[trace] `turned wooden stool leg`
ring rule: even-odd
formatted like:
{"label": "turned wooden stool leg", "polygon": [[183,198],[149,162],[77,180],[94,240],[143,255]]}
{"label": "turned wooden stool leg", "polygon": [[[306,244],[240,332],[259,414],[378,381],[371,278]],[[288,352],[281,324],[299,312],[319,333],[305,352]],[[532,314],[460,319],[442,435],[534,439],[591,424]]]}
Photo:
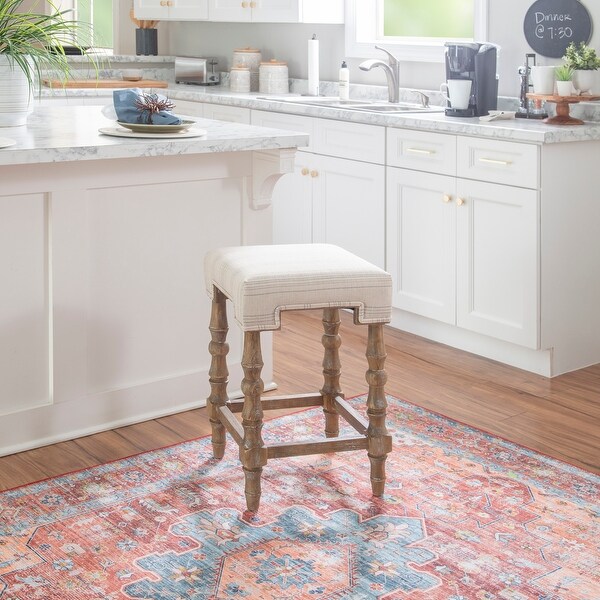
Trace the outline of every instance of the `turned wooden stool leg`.
{"label": "turned wooden stool leg", "polygon": [[211,333],[211,341],[209,345],[209,351],[212,357],[209,372],[209,379],[211,391],[207,401],[209,418],[212,428],[212,438],[213,454],[215,458],[219,459],[223,457],[225,448],[225,429],[220,420],[218,407],[226,404],[228,400],[227,389],[228,378],[227,357],[229,346],[226,342],[228,327],[226,309],[226,298],[221,291],[214,287],[210,322],[209,329]]}
{"label": "turned wooden stool leg", "polygon": [[368,441],[368,454],[371,465],[371,482],[373,495],[378,496],[383,495],[385,484],[385,462],[388,454],[391,450],[391,438],[385,424],[387,404],[384,387],[387,380],[387,375],[384,368],[386,355],[383,334],[383,324],[369,324],[368,329],[368,341],[366,354],[369,367],[366,373],[366,378],[369,388],[367,403],[367,412],[369,423],[367,431]]}
{"label": "turned wooden stool leg", "polygon": [[324,333],[322,337],[322,343],[324,347],[323,370],[324,384],[320,392],[323,398],[323,409],[325,417],[325,433],[327,438],[337,437],[339,433],[339,417],[334,400],[336,396],[341,395],[340,381],[341,366],[339,356],[339,348],[342,340],[338,334],[340,323],[339,308],[325,308],[323,312],[323,323]]}
{"label": "turned wooden stool leg", "polygon": [[244,346],[242,360],[244,375],[241,386],[241,390],[244,394],[244,402],[242,414],[242,423],[244,432],[243,443],[240,447],[240,459],[242,463],[245,475],[245,492],[248,511],[257,511],[259,506],[261,493],[261,484],[260,479],[263,465],[267,463],[267,452],[261,434],[263,423],[263,412],[261,404],[261,396],[264,385],[260,375],[263,365],[260,342],[260,332],[251,331],[244,334]]}

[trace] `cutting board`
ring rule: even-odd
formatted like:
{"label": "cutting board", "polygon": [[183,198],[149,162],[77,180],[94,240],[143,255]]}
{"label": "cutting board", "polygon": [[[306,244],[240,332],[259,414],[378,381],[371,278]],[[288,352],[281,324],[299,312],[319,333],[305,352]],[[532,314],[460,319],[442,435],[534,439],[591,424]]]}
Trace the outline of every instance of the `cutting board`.
{"label": "cutting board", "polygon": [[55,88],[131,88],[137,87],[140,88],[167,88],[169,84],[165,81],[152,80],[144,79],[136,81],[127,81],[120,79],[91,79],[70,79],[66,81],[50,79],[43,79],[42,82],[44,86]]}

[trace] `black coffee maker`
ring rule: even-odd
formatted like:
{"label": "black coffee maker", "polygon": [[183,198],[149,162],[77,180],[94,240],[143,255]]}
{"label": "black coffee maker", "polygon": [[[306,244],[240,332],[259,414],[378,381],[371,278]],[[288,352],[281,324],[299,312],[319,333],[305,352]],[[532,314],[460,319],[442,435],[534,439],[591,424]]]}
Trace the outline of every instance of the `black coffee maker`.
{"label": "black coffee maker", "polygon": [[497,63],[497,47],[491,44],[479,43],[460,43],[446,42],[445,49],[446,79],[463,79],[472,81],[471,94],[468,108],[462,109],[456,109],[449,106],[445,112],[447,116],[468,117],[487,115],[489,111],[497,109],[498,89],[498,78],[496,73]]}

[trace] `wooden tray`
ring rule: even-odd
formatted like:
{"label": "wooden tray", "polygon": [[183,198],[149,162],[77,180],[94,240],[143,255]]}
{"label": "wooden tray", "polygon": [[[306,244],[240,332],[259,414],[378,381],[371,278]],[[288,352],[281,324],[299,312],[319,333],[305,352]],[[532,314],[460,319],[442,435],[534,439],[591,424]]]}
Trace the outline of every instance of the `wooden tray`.
{"label": "wooden tray", "polygon": [[556,125],[581,125],[585,122],[570,116],[569,111],[569,105],[582,102],[600,100],[600,96],[587,95],[571,96],[548,95],[528,93],[526,97],[531,99],[556,103],[556,115],[542,120],[546,123]]}
{"label": "wooden tray", "polygon": [[65,81],[52,79],[42,79],[43,86],[54,88],[93,88],[97,89],[116,88],[164,88],[168,87],[168,83],[164,81],[144,79],[136,81],[126,81],[122,79],[70,79]]}

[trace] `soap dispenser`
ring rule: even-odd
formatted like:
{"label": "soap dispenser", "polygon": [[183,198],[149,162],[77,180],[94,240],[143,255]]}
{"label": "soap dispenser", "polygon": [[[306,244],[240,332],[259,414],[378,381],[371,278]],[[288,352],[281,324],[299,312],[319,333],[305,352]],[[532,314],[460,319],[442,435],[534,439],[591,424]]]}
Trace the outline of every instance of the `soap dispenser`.
{"label": "soap dispenser", "polygon": [[339,100],[349,100],[349,70],[345,61],[342,61],[341,67],[339,71]]}

